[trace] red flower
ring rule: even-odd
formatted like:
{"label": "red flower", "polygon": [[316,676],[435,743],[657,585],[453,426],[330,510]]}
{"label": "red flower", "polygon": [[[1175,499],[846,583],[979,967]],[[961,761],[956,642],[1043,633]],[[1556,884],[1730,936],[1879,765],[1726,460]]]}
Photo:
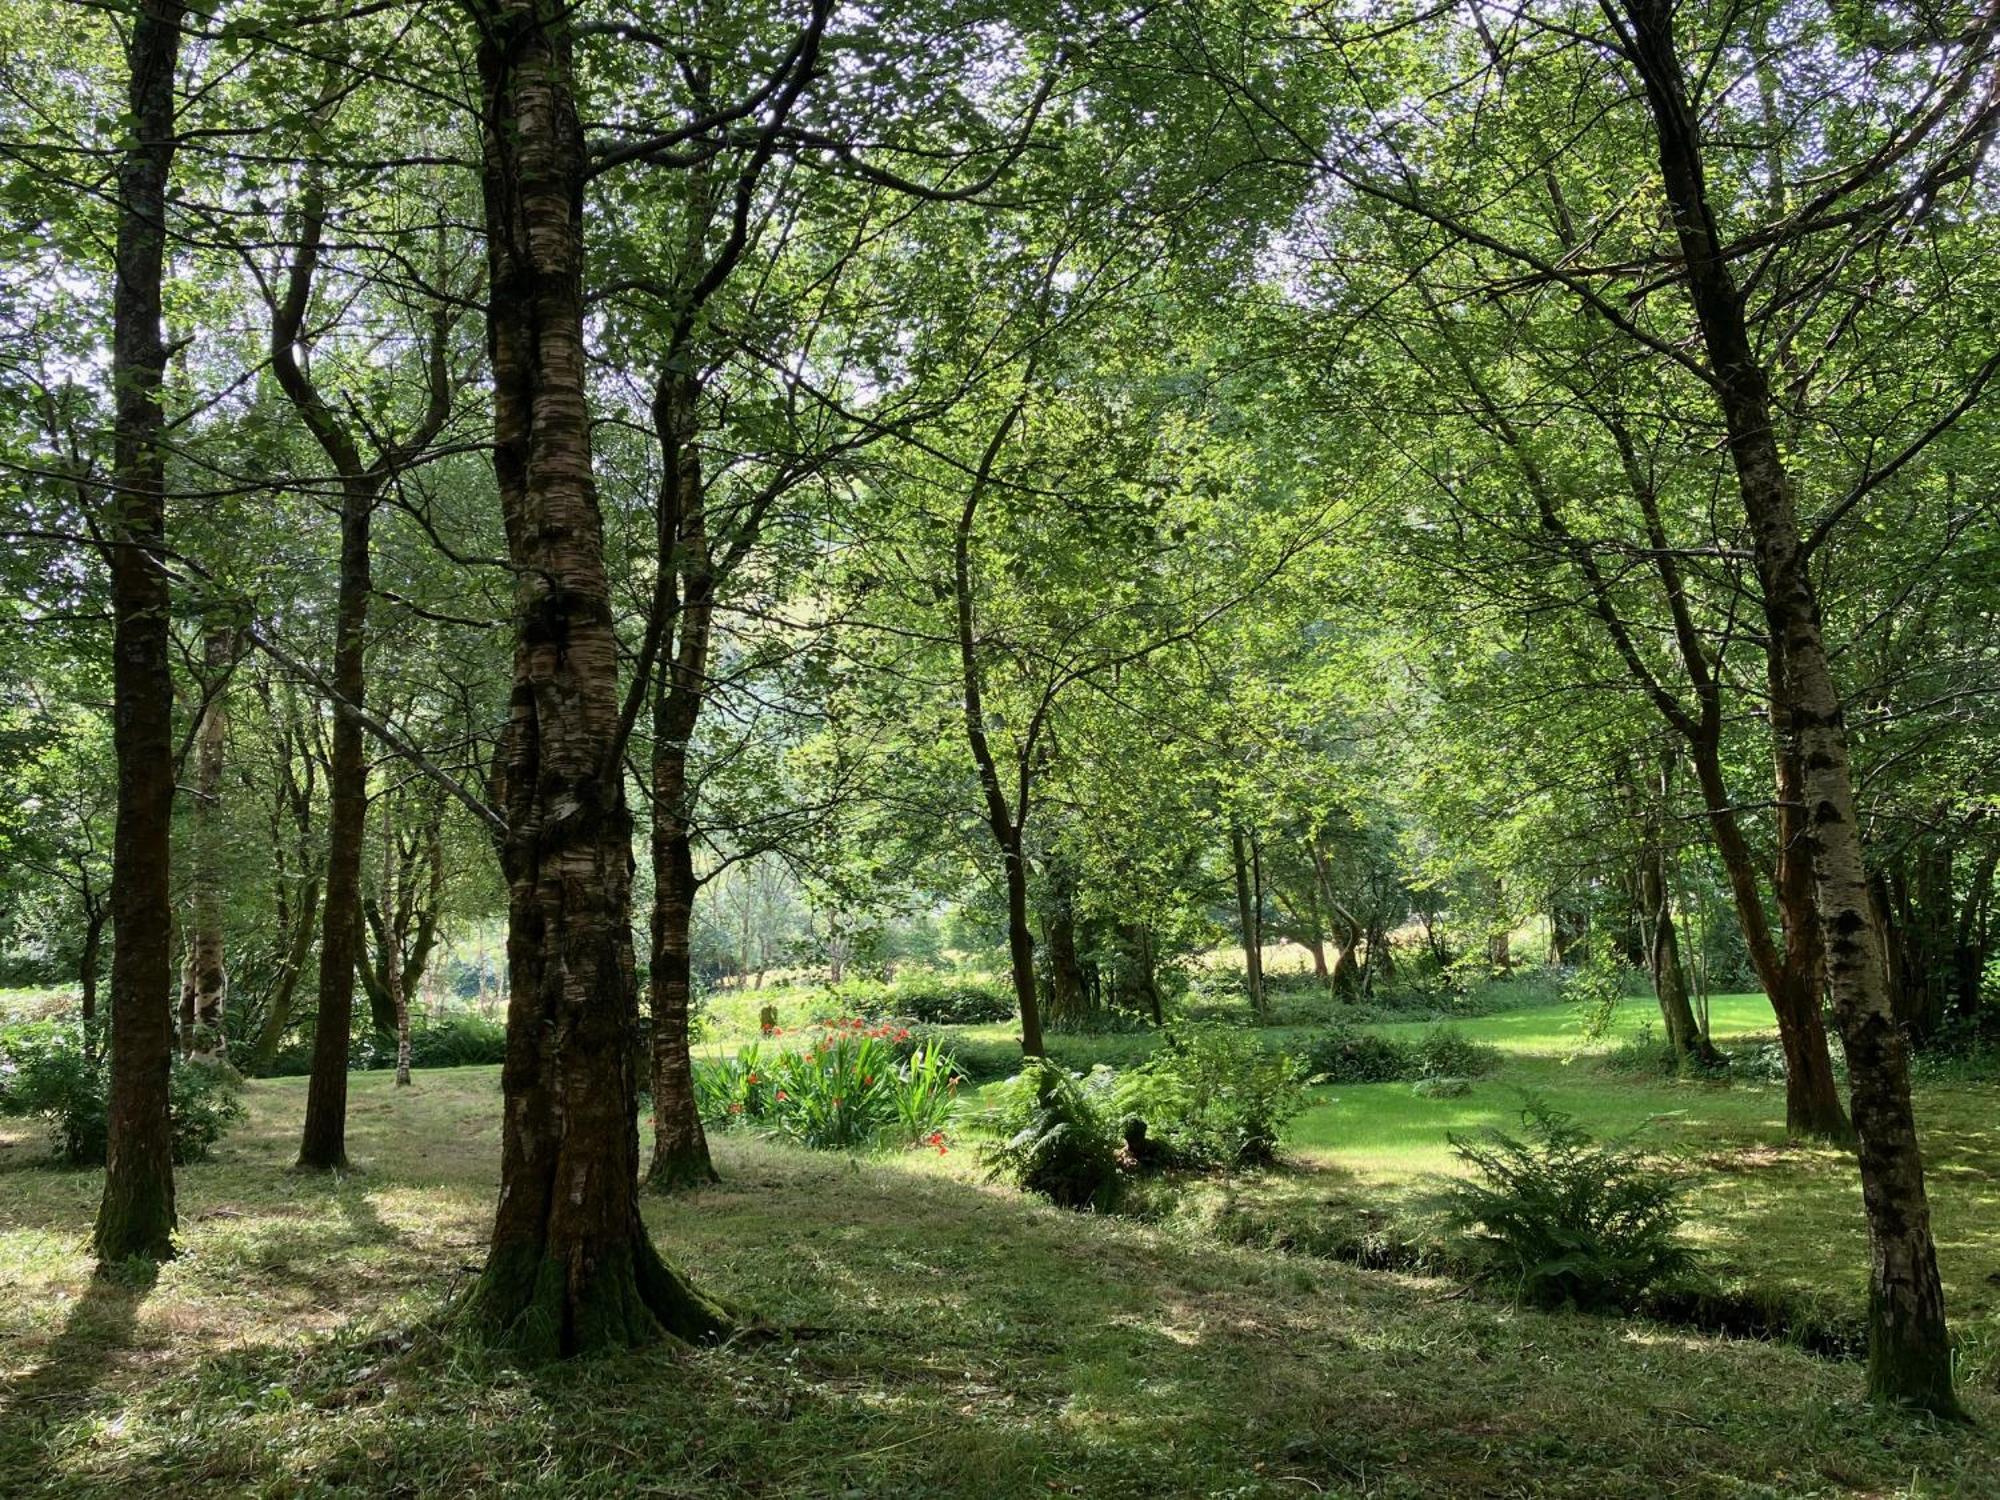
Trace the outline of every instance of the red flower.
{"label": "red flower", "polygon": [[864,1087],[872,1086],[873,1080],[872,1075],[864,1075],[863,1080]]}
{"label": "red flower", "polygon": [[759,1083],[759,1075],[754,1072],[747,1074],[747,1082],[752,1085]]}
{"label": "red flower", "polygon": [[741,1102],[734,1102],[729,1107],[729,1113],[734,1114],[742,1114],[744,1106]]}
{"label": "red flower", "polygon": [[781,1089],[776,1091],[775,1098],[777,1102],[786,1102],[788,1099],[788,1094]]}

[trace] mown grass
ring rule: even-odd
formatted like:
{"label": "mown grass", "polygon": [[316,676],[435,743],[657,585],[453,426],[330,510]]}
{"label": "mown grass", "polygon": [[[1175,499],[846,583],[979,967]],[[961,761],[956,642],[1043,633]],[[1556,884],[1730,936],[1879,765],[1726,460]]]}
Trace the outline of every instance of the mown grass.
{"label": "mown grass", "polygon": [[[1421,1098],[1406,1084],[1321,1086],[1288,1135],[1286,1164],[1280,1171],[1185,1185],[1172,1219],[1213,1228],[1226,1215],[1233,1229],[1279,1243],[1353,1246],[1394,1242],[1421,1253],[1440,1231],[1430,1204],[1438,1177],[1459,1171],[1450,1136],[1517,1125],[1525,1095],[1537,1094],[1602,1136],[1638,1131],[1643,1142],[1695,1169],[1688,1235],[1703,1250],[1708,1277],[1724,1294],[1784,1309],[1807,1325],[1858,1327],[1865,1304],[1868,1253],[1856,1171],[1850,1154],[1786,1139],[1783,1083],[1758,1079],[1677,1079],[1607,1069],[1607,1054],[1659,1022],[1649,998],[1628,998],[1598,1037],[1586,1037],[1579,1012],[1529,978],[1482,997],[1487,1012],[1449,1021],[1468,1037],[1500,1049],[1504,1065],[1455,1098]],[[1929,1079],[1918,1091],[1939,1256],[1967,1381],[2000,1390],[2000,1087]],[[1069,1067],[1128,1066],[1152,1050],[1153,1032],[1049,1037],[1050,1053]],[[1001,1078],[1018,1064],[1018,1029],[998,1023],[944,1029],[979,1079]],[[1730,994],[1710,1001],[1711,1032],[1724,1047],[1746,1045],[1771,1033],[1769,1003],[1759,994]],[[1273,1047],[1300,1047],[1314,1027],[1297,1021],[1262,1029]],[[1364,1022],[1366,1030],[1415,1040],[1434,1019]],[[1316,1009],[1309,997],[1286,1002],[1291,1016]],[[975,1109],[992,1094],[989,1083],[968,1093]],[[782,991],[802,1013],[811,1007],[807,995]],[[737,1044],[718,1035],[714,1051]]]}
{"label": "mown grass", "polygon": [[[709,1289],[798,1338],[702,1351],[659,1349],[534,1372],[496,1362],[452,1335],[444,1301],[478,1264],[496,1182],[498,1094],[491,1068],[431,1072],[400,1093],[380,1074],[354,1078],[352,1149],[365,1170],[329,1181],[286,1173],[304,1096],[300,1079],[250,1084],[248,1125],[181,1180],[184,1254],[149,1283],[91,1281],[84,1249],[98,1179],[36,1166],[39,1147],[12,1123],[0,1154],[1,1492],[10,1495],[920,1495],[1780,1496],[2000,1494],[2000,1458],[1983,1438],[1863,1407],[1857,1371],[1776,1345],[1685,1336],[1653,1325],[1521,1311],[1450,1285],[1210,1242],[1127,1220],[1077,1217],[977,1183],[964,1153],[851,1161],[734,1137],[717,1142],[723,1187],[646,1208],[660,1242]],[[1990,1423],[2000,1406],[1975,1393],[1975,1410]]]}

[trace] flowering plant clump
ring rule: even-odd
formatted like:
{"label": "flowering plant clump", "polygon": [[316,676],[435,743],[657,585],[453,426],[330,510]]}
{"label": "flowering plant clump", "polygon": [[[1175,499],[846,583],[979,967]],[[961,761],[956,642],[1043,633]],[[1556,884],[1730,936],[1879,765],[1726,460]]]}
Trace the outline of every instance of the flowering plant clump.
{"label": "flowering plant clump", "polygon": [[946,1152],[946,1131],[955,1116],[962,1076],[950,1056],[934,1045],[917,1044],[906,1059],[901,1050],[912,1043],[907,1027],[841,1016],[781,1047],[749,1043],[733,1058],[696,1061],[696,1101],[704,1122],[714,1129],[762,1128],[812,1148],[853,1150],[880,1144],[922,1145]]}

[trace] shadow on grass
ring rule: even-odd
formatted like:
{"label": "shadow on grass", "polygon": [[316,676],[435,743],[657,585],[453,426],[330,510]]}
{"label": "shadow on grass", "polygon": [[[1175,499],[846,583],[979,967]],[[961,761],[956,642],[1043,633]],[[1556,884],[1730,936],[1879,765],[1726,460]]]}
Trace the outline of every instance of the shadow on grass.
{"label": "shadow on grass", "polygon": [[134,1343],[140,1307],[153,1289],[159,1269],[140,1260],[111,1272],[93,1277],[48,1346],[42,1361],[29,1375],[11,1384],[0,1399],[0,1493],[22,1493],[43,1472],[51,1431],[83,1414],[95,1389],[120,1354]]}

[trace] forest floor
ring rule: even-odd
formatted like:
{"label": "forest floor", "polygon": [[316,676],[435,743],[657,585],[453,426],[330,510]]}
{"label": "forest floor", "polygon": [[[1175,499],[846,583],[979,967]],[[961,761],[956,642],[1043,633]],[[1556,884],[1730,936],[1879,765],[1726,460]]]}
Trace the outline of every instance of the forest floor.
{"label": "forest floor", "polygon": [[[1527,1311],[1460,1285],[1218,1240],[1192,1216],[1080,1218],[981,1182],[970,1149],[849,1160],[731,1135],[715,1142],[723,1186],[646,1207],[660,1244],[708,1289],[791,1338],[705,1350],[656,1349],[554,1369],[516,1370],[456,1338],[447,1301],[481,1260],[498,1174],[497,1070],[430,1071],[399,1092],[385,1073],[354,1075],[349,1142],[360,1170],[332,1179],[291,1175],[304,1079],[248,1084],[249,1117],[208,1162],[181,1171],[182,1255],[149,1282],[92,1281],[86,1250],[99,1176],[49,1169],[26,1122],[0,1123],[0,1494],[734,1495],[2000,1496],[1999,1398],[1975,1337],[1966,1372],[1979,1429],[1942,1428],[1862,1404],[1860,1367],[1775,1342],[1708,1337],[1658,1323]],[[1511,1050],[1506,1066],[1460,1099],[1418,1101],[1402,1084],[1326,1090],[1298,1124],[1291,1166],[1214,1188],[1243,1202],[1310,1213],[1395,1202],[1448,1160],[1444,1129],[1506,1122],[1527,1084],[1599,1126],[1646,1121],[1703,1165],[1696,1225],[1722,1276],[1791,1278],[1843,1298],[1864,1266],[1852,1170],[1838,1154],[1784,1147],[1776,1086],[1702,1087],[1603,1074],[1556,1017],[1517,1012],[1464,1023]],[[1942,1257],[1960,1333],[1991,1325],[1991,1276],[2000,1266],[2000,1090],[1941,1084],[1923,1091]]]}

